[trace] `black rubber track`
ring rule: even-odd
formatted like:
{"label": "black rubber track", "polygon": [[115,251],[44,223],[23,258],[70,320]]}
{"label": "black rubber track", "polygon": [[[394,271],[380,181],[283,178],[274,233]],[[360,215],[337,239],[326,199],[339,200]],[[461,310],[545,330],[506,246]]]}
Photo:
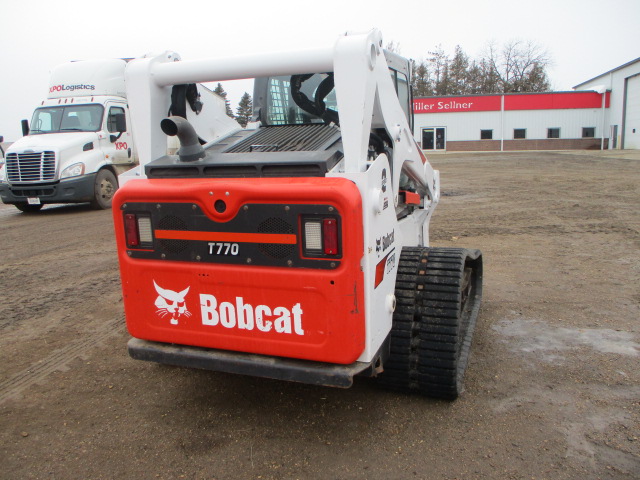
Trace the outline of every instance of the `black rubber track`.
{"label": "black rubber track", "polygon": [[398,390],[421,393],[426,396],[453,400],[463,392],[463,377],[468,361],[471,344],[482,296],[482,257],[480,251],[454,248],[404,247],[401,254],[396,285],[396,308],[393,318],[390,346],[390,355],[384,366],[384,372],[377,377],[382,386]]}

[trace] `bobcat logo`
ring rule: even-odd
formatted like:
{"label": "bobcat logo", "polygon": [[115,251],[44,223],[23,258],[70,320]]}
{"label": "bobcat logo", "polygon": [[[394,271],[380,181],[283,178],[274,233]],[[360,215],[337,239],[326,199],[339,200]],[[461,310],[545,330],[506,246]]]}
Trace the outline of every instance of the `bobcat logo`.
{"label": "bobcat logo", "polygon": [[185,300],[185,297],[191,287],[187,287],[184,291],[178,292],[162,288],[154,281],[155,290],[159,295],[155,301],[156,313],[160,318],[165,318],[170,315],[171,316],[170,323],[177,326],[180,316],[190,317],[193,315],[188,311]]}

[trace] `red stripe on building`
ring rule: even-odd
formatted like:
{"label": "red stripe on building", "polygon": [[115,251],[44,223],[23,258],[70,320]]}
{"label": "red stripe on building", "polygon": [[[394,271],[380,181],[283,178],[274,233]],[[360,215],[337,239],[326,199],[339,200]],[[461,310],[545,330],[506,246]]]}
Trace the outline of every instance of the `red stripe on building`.
{"label": "red stripe on building", "polygon": [[486,111],[501,111],[501,96],[497,95],[495,96],[479,96],[447,97],[421,98],[414,100],[414,113],[418,114],[423,113],[471,112]]}
{"label": "red stripe on building", "polygon": [[[532,110],[563,109],[602,108],[602,95],[594,92],[565,92],[563,93],[529,94],[505,95],[505,110]],[[605,107],[609,108],[609,93],[606,94]]]}
{"label": "red stripe on building", "polygon": [[[564,92],[560,93],[522,94],[504,94],[505,110],[529,110],[602,108],[602,95],[594,92]],[[414,99],[414,114],[433,113],[501,111],[501,95],[488,95],[484,96],[436,97]],[[609,109],[610,97],[610,92],[606,93],[605,107]]]}

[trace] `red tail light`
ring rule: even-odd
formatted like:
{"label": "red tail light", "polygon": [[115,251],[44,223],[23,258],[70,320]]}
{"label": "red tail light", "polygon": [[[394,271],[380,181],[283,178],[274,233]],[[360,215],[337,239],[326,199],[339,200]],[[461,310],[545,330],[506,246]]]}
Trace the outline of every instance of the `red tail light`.
{"label": "red tail light", "polygon": [[304,256],[309,257],[321,258],[326,257],[339,257],[341,253],[340,243],[341,241],[339,217],[322,217],[318,216],[308,217],[304,216],[301,221],[302,225],[303,241],[303,252]]}
{"label": "red tail light", "polygon": [[338,234],[337,221],[334,219],[323,219],[323,242],[324,254],[329,255],[338,255]]}
{"label": "red tail light", "polygon": [[137,247],[140,243],[138,225],[137,220],[135,214],[125,214],[124,222],[125,228],[125,235],[128,248],[129,247]]}
{"label": "red tail light", "polygon": [[153,231],[151,223],[151,217],[147,214],[135,214],[132,213],[124,215],[124,223],[126,243],[128,248],[136,248],[147,249],[153,247]]}

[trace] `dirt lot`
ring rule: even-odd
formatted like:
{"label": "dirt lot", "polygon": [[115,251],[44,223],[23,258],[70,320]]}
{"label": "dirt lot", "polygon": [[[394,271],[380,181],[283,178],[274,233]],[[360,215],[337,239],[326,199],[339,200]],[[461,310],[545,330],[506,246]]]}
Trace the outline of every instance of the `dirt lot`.
{"label": "dirt lot", "polygon": [[348,391],[155,365],[129,359],[110,211],[91,211],[85,206],[49,207],[36,215],[22,214],[10,206],[0,206],[0,479],[408,479],[632,479],[640,475],[640,155],[529,153],[436,156],[430,159],[442,176],[444,196],[432,221],[432,244],[480,247],[485,257],[485,295],[466,379],[467,390],[457,402],[449,403],[379,390],[370,379],[361,379]]}

